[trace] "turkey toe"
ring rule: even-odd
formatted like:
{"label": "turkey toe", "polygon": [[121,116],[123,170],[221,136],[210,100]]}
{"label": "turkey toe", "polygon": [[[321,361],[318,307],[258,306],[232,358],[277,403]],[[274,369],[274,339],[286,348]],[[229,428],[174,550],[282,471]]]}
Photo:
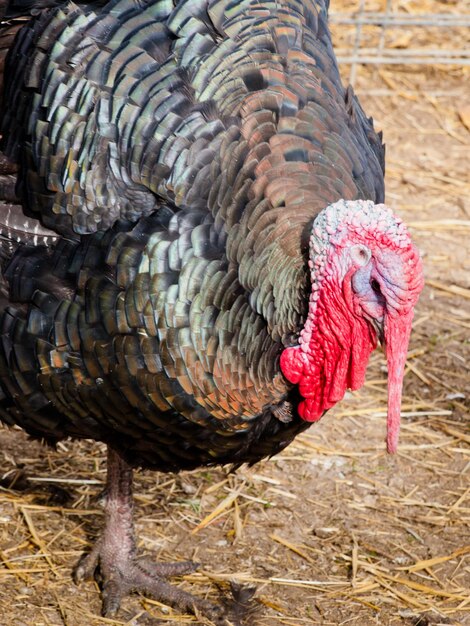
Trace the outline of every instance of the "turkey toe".
{"label": "turkey toe", "polygon": [[97,541],[91,552],[83,555],[73,570],[73,578],[75,583],[78,584],[83,581],[93,579],[96,570],[97,570],[99,562],[99,554],[101,542]]}
{"label": "turkey toe", "polygon": [[207,601],[198,598],[168,583],[165,578],[193,573],[200,564],[190,561],[167,563],[153,562],[150,557],[137,558],[133,518],[132,479],[132,468],[114,451],[109,448],[105,505],[105,522],[102,534],[89,553],[81,558],[74,571],[74,580],[78,583],[96,576],[102,584],[102,614],[107,617],[116,616],[123,598],[131,592],[141,592],[150,596],[183,612],[200,613],[214,620],[216,624],[224,625],[223,610]]}

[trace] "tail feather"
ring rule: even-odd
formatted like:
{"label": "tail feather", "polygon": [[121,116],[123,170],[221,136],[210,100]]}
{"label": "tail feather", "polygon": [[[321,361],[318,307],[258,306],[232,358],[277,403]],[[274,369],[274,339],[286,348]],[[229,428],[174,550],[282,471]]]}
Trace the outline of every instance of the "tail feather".
{"label": "tail feather", "polygon": [[39,220],[25,215],[21,206],[16,204],[4,203],[0,204],[0,255],[5,256],[5,250],[15,249],[19,245],[25,244],[27,245],[51,247],[58,240],[58,235],[53,231],[43,227]]}
{"label": "tail feather", "polygon": [[0,310],[4,310],[12,299],[12,294],[11,287],[5,273],[5,270],[16,251],[21,247],[29,244],[32,250],[39,248],[50,248],[57,240],[57,234],[43,227],[40,222],[36,219],[28,217],[24,214],[21,206],[16,204],[2,203],[0,200]]}

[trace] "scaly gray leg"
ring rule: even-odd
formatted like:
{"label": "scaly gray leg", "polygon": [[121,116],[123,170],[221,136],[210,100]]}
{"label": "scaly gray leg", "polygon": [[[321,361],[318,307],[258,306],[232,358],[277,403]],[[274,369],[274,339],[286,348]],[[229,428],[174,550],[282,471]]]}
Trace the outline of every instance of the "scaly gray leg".
{"label": "scaly gray leg", "polygon": [[104,530],[90,553],[82,557],[74,572],[74,578],[77,583],[83,580],[93,578],[98,567],[103,581],[103,615],[109,617],[117,614],[123,597],[132,591],[141,591],[184,612],[201,613],[221,625],[226,623],[222,616],[222,609],[205,600],[200,599],[169,584],[164,578],[193,572],[199,565],[190,561],[171,563],[153,563],[146,559],[137,559],[133,518],[132,477],[132,468],[112,449],[108,448],[105,518]]}

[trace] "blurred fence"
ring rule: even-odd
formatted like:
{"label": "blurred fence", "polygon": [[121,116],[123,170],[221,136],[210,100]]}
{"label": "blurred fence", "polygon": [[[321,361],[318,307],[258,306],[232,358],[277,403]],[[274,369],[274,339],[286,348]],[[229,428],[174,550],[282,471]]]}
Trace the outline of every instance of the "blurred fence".
{"label": "blurred fence", "polygon": [[[470,13],[454,12],[429,12],[429,3],[423,4],[423,12],[407,12],[400,0],[384,0],[385,7],[383,11],[370,10],[368,0],[360,0],[345,2],[331,0],[330,9],[330,23],[335,31],[340,34],[336,52],[339,64],[350,64],[350,82],[354,83],[358,64],[389,65],[405,64],[410,65],[439,65],[470,66]],[[470,3],[464,2],[462,6],[470,9]],[[348,7],[347,11],[340,11],[343,6]]]}

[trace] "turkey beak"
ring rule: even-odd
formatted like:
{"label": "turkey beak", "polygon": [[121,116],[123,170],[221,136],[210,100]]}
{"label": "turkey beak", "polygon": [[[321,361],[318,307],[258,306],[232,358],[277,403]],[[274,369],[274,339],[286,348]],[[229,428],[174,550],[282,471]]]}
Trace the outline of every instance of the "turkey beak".
{"label": "turkey beak", "polygon": [[385,348],[388,370],[388,401],[387,424],[387,451],[394,454],[397,450],[400,426],[400,417],[403,379],[413,316],[413,310],[404,315],[397,314],[394,310],[395,315],[386,314],[385,318],[384,329]]}

